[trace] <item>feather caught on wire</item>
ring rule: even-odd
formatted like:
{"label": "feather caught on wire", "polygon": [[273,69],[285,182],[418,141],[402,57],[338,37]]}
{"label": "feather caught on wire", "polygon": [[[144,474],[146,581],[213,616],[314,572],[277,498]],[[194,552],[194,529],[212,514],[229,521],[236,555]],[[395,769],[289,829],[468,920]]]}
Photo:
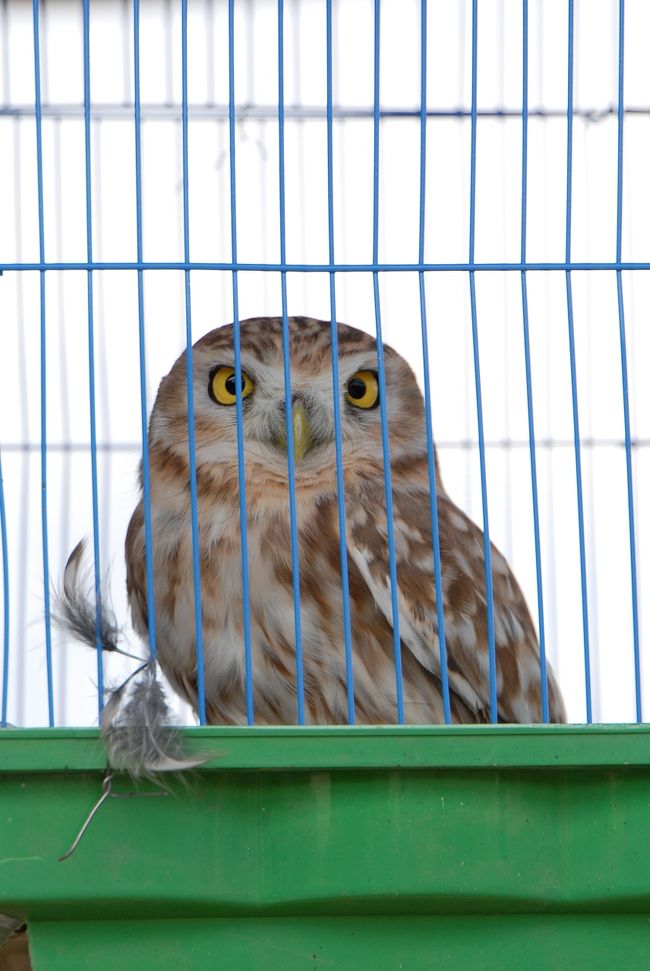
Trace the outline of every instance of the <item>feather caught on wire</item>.
{"label": "feather caught on wire", "polygon": [[157,665],[155,659],[151,658],[137,669],[117,688],[112,690],[102,713],[101,731],[107,754],[109,764],[112,768],[126,770],[134,777],[150,777],[159,772],[179,772],[196,767],[206,761],[206,756],[191,757],[184,751],[182,738],[178,729],[172,725],[173,714],[168,704],[164,689],[157,677]]}
{"label": "feather caught on wire", "polygon": [[101,717],[101,736],[107,752],[108,763],[111,768],[128,771],[134,778],[153,778],[160,772],[180,772],[194,768],[206,761],[209,756],[190,756],[184,751],[181,733],[173,724],[173,714],[167,701],[164,688],[158,678],[155,658],[144,659],[123,649],[119,644],[122,634],[108,599],[101,599],[98,618],[92,576],[84,567],[85,540],[82,540],[71,553],[64,571],[62,591],[54,596],[53,620],[59,628],[93,649],[100,647],[103,651],[120,654],[140,662],[140,666],[116,687],[105,690],[107,698]]}

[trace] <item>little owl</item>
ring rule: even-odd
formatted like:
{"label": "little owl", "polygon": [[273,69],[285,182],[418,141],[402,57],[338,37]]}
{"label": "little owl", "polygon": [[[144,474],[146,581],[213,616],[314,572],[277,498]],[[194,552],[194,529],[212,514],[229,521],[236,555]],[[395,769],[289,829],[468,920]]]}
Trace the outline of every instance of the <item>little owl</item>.
{"label": "little owl", "polygon": [[[296,723],[296,665],[281,318],[254,318],[241,322],[241,363],[254,710],[256,724]],[[304,683],[305,721],[312,724],[343,724],[348,722],[332,384],[330,323],[296,316],[289,320],[292,404]],[[213,724],[246,723],[244,650],[233,325],[207,333],[192,349],[203,643],[207,721]],[[361,330],[338,324],[342,455],[344,474],[355,716],[358,724],[394,723],[397,719],[396,687],[376,341]],[[390,450],[405,722],[421,724],[443,722],[443,713],[424,405],[414,375],[402,356],[385,346],[385,381]],[[188,448],[186,360],[183,353],[160,384],[149,427],[155,625],[158,660],[173,688],[197,710],[197,683]],[[443,602],[452,719],[456,722],[490,721],[488,640],[483,533],[447,496],[436,468]],[[491,548],[499,721],[528,723],[542,720],[540,660],[536,634],[523,595],[502,554]],[[133,513],[126,539],[127,589],[134,628],[146,640],[148,635],[144,517],[142,499]],[[551,672],[547,670],[550,721],[564,721],[563,702]]]}

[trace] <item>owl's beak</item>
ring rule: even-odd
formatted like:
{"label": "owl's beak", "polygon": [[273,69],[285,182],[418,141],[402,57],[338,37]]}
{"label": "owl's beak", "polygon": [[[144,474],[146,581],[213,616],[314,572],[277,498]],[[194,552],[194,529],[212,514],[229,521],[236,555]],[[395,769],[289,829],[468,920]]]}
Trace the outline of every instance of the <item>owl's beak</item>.
{"label": "owl's beak", "polygon": [[[293,450],[295,461],[300,462],[313,445],[313,439],[307,414],[303,405],[299,400],[295,400],[292,407]],[[285,452],[287,447],[285,432],[283,433],[279,444]]]}

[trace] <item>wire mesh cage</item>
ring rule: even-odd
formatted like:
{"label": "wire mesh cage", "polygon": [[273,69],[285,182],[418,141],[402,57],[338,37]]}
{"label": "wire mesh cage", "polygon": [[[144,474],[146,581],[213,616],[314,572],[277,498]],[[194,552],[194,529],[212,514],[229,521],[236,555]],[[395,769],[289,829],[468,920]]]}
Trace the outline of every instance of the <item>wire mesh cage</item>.
{"label": "wire mesh cage", "polygon": [[[97,591],[110,578],[118,619],[128,618],[122,548],[137,494],[137,471],[157,386],[181,351],[218,325],[255,316],[302,316],[348,322],[394,347],[412,365],[425,395],[431,471],[434,445],[447,491],[505,554],[530,606],[542,650],[557,675],[570,722],[641,721],[648,682],[642,597],[649,526],[642,499],[649,471],[645,360],[650,196],[645,171],[650,139],[644,41],[649,15],[644,2],[557,3],[473,0],[436,5],[398,0],[248,0],[149,0],[107,3],[1,0],[0,192],[3,232],[0,239],[2,551],[4,616],[2,722],[23,726],[92,724],[105,687],[133,669],[121,658],[96,659],[63,640],[51,624],[51,593],[79,536],[90,535]],[[301,609],[295,512],[292,508],[296,720],[306,720],[300,703]],[[197,628],[202,618],[197,550],[193,567]],[[354,673],[355,631],[347,631],[345,662]],[[192,528],[197,529],[196,487],[188,489]],[[496,677],[490,665],[491,718],[496,721]],[[381,407],[384,447],[393,432]],[[253,688],[249,688],[247,720],[255,722]],[[245,633],[237,650],[253,664]],[[193,712],[179,701],[179,718],[192,722]],[[242,446],[242,397],[236,409]]]}

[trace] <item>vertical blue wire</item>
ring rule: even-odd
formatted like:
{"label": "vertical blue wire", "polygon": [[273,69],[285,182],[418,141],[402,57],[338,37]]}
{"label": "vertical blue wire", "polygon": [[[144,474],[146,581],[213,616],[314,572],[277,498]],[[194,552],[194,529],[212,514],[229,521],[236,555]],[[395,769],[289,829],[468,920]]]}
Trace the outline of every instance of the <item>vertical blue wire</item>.
{"label": "vertical blue wire", "polygon": [[[470,298],[477,413],[483,524],[489,666],[490,716],[493,723],[498,722],[498,706],[496,676],[496,660],[491,552],[489,528],[487,482],[481,384],[478,329],[474,270],[470,270]],[[469,263],[473,265],[475,254],[476,190],[477,89],[478,17],[477,0],[472,0],[472,63],[470,193]]]}
{"label": "vertical blue wire", "polygon": [[[451,715],[444,615],[437,490],[435,467],[435,448],[432,432],[432,419],[427,317],[424,272],[419,270],[419,286],[423,363],[426,433],[433,550],[440,663],[444,718],[446,724],[451,723]],[[421,1],[421,86],[420,109],[420,177],[418,262],[421,266],[424,262],[426,201],[426,166],[427,80],[427,0]]]}
{"label": "vertical blue wire", "polygon": [[[385,371],[381,319],[378,272],[373,269],[373,282],[380,405],[388,545],[389,549],[389,565],[396,687],[397,716],[399,725],[404,723],[403,685],[396,557],[394,535],[394,521],[386,397]],[[373,121],[373,265],[378,265],[379,193],[379,141],[380,119],[380,0],[374,0],[374,72]]]}
{"label": "vertical blue wire", "polygon": [[[304,724],[304,681],[300,603],[299,553],[298,546],[296,501],[295,494],[295,464],[293,442],[292,411],[292,399],[290,377],[290,362],[289,329],[287,307],[286,271],[281,271],[282,320],[286,432],[287,446],[292,568],[295,636],[296,640],[297,696],[298,724]],[[279,202],[281,263],[286,265],[286,230],[284,140],[284,19],[283,0],[278,0],[278,120],[279,142]]]}
{"label": "vertical blue wire", "polygon": [[[39,272],[40,276],[40,362],[41,394],[40,398],[41,458],[41,509],[43,576],[45,622],[48,722],[51,728],[54,724],[54,711],[49,573],[48,515],[47,498],[47,403],[46,399],[47,381],[46,308],[45,269],[41,268]],[[35,105],[38,211],[39,260],[42,265],[45,261],[42,126],[41,86],[40,77],[40,51],[39,0],[32,0],[35,86]]]}
{"label": "vertical blue wire", "polygon": [[[620,344],[626,466],[629,531],[633,634],[636,717],[637,722],[642,722],[642,711],[637,580],[632,459],[630,425],[629,395],[622,272],[616,270]],[[623,132],[624,110],[624,0],[619,0],[618,138],[617,155],[617,215],[616,262],[621,263],[622,251],[623,177]]]}
{"label": "vertical blue wire", "polygon": [[[95,603],[95,635],[96,639],[98,708],[100,717],[103,707],[103,679],[101,581],[97,457],[96,427],[94,326],[93,272],[90,268],[87,275],[88,353],[89,379],[89,409],[90,431],[94,567]],[[89,263],[93,262],[92,201],[90,124],[90,49],[89,0],[83,0],[83,46],[84,68],[84,117],[85,173],[86,235],[87,257]]]}
{"label": "vertical blue wire", "polygon": [[[144,311],[144,292],[143,269],[137,270],[138,295],[138,322],[141,432],[142,444],[142,476],[145,543],[145,559],[147,590],[147,624],[150,656],[155,659],[156,653],[155,598],[153,564],[150,467],[148,438],[146,346]],[[142,176],[140,61],[140,13],[139,0],[133,0],[133,48],[134,82],[135,170],[136,214],[136,243],[138,264],[143,262]]]}
{"label": "vertical blue wire", "polygon": [[[57,295],[57,318],[59,334],[59,380],[62,390],[60,405],[62,438],[66,441],[71,440],[70,423],[70,384],[68,365],[68,349],[66,337],[65,316],[64,274],[60,279]],[[56,228],[56,247],[57,259],[61,259],[64,253],[63,240],[62,163],[61,132],[63,126],[58,119],[54,127],[54,221]],[[70,499],[72,472],[70,452],[63,457],[63,469],[60,482],[59,527],[59,542],[61,550],[68,550],[70,542]],[[59,653],[58,677],[59,689],[57,697],[59,716],[65,720],[67,713],[68,665],[68,653],[64,651]],[[44,17],[43,23],[45,39],[47,37],[47,21]],[[47,85],[43,83],[43,95],[47,101]],[[47,63],[47,51],[44,46],[44,58]],[[48,9],[44,4],[43,13]]]}
{"label": "vertical blue wire", "polygon": [[[586,708],[586,723],[592,723],[592,703],[587,584],[581,456],[574,327],[571,270],[566,270],[567,316],[570,362],[576,479],[582,605]],[[567,180],[566,203],[566,235],[565,262],[570,264],[571,256],[572,178],[573,132],[573,70],[574,48],[574,0],[569,0],[568,13],[568,92],[567,115]]]}
{"label": "vertical blue wire", "polygon": [[[527,283],[526,271],[522,269],[521,276],[522,309],[529,441],[535,553],[538,609],[542,717],[545,724],[549,722],[548,683],[546,660],[546,651],[539,512],[532,378],[529,326]],[[522,79],[522,190],[521,213],[521,264],[526,264],[527,222],[528,133],[528,0],[523,0]]]}
{"label": "vertical blue wire", "polygon": [[2,458],[0,453],[0,540],[2,551],[3,581],[3,669],[2,702],[0,721],[0,727],[6,726],[7,720],[9,670],[9,640],[10,622],[9,581],[9,563],[6,520],[6,512],[2,468]]}
{"label": "vertical blue wire", "polygon": [[[18,540],[26,554],[19,558],[17,569],[16,596],[16,631],[26,630],[27,595],[27,580],[30,562],[29,554],[31,517],[30,512],[31,461],[29,453],[24,451],[21,462],[20,489],[20,506],[17,528]],[[18,349],[19,399],[17,403],[21,413],[21,432],[25,441],[29,436],[29,403],[27,359],[23,277],[19,272],[16,278],[16,322],[18,333]],[[20,190],[20,178],[22,170],[19,131],[20,121],[15,118],[13,128],[14,140],[14,179],[16,255],[20,262],[23,256],[22,229],[23,223]],[[16,657],[16,682],[19,689],[13,697],[16,719],[18,723],[23,722],[25,694],[28,687],[25,675],[25,652],[19,651]],[[7,70],[9,71],[8,55],[5,55]]]}
{"label": "vertical blue wire", "polygon": [[[186,330],[186,373],[188,416],[188,443],[189,449],[192,550],[197,678],[198,711],[200,724],[205,725],[206,719],[201,592],[199,531],[198,526],[198,508],[194,408],[192,334],[190,269],[184,269]],[[188,65],[187,34],[187,0],[181,0],[182,91],[182,147],[184,260],[186,264],[190,261],[188,138],[188,101],[187,78]]]}
{"label": "vertical blue wire", "polygon": [[[244,631],[245,681],[247,721],[249,725],[254,723],[254,701],[253,692],[254,684],[251,647],[249,573],[247,535],[247,516],[245,474],[245,460],[243,436],[243,412],[241,392],[241,362],[238,287],[238,272],[233,268],[232,276],[233,314],[236,396],[237,445],[242,578],[242,602]],[[231,240],[233,266],[237,264],[236,197],[236,132],[234,50],[234,0],[229,0],[228,12],[229,52],[229,142],[230,176]]]}
{"label": "vertical blue wire", "polygon": [[[344,477],[341,434],[341,413],[335,281],[335,271],[329,273],[331,318],[331,346],[337,489],[341,576],[348,717],[348,724],[355,724],[354,688],[348,565],[346,531]],[[328,237],[330,266],[335,264],[334,229],[333,139],[332,82],[332,0],[327,0],[326,6],[327,132],[328,206]]]}

